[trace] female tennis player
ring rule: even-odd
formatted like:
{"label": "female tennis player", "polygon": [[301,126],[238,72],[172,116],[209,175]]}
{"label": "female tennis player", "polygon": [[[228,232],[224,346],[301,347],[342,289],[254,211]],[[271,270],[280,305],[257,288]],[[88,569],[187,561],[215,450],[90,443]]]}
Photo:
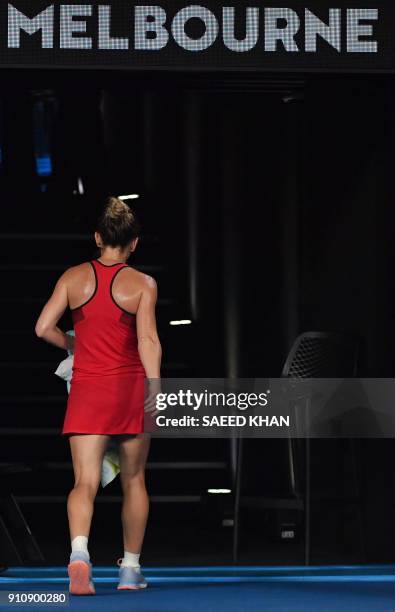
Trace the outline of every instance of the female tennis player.
{"label": "female tennis player", "polygon": [[[144,475],[150,440],[149,436],[143,433],[144,409],[144,379],[154,388],[159,384],[162,351],[156,325],[155,309],[157,298],[157,285],[153,278],[138,271],[126,263],[138,242],[139,226],[134,214],[127,204],[116,198],[110,198],[101,213],[94,236],[101,256],[69,268],[59,278],[36,323],[35,331],[37,336],[58,347],[73,351],[74,357],[72,380],[62,432],[69,440],[74,471],[75,483],[68,497],[67,506],[71,543],[71,553],[68,568],[70,593],[78,595],[95,594],[88,544],[95,497],[100,483],[102,462],[110,437],[115,436],[119,443],[120,477],[123,493],[122,518],[124,554],[117,562],[119,566],[119,589],[143,589],[148,585],[140,570],[139,559],[146,526],[149,504]],[[68,306],[71,311],[76,338],[62,332],[56,324]],[[152,391],[145,405],[152,406]]]}

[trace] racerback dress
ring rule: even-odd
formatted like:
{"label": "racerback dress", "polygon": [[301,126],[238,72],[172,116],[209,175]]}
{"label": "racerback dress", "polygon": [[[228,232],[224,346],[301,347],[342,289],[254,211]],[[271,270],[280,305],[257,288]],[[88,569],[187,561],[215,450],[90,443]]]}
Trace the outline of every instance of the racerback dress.
{"label": "racerback dress", "polygon": [[89,261],[95,276],[95,289],[91,297],[83,304],[71,310],[75,336],[75,343],[72,376],[62,434],[80,433],[93,434],[137,434],[143,432],[144,422],[144,389],[145,371],[139,356],[136,326],[136,315],[128,312],[116,303],[112,293],[113,282],[120,271],[129,265],[122,262],[108,265],[96,260]]}

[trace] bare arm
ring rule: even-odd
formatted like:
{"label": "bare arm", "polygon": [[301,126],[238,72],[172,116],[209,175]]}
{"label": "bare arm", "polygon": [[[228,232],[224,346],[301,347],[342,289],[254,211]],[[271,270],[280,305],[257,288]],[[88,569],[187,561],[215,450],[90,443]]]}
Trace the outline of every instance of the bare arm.
{"label": "bare arm", "polygon": [[66,334],[57,327],[57,323],[68,306],[68,298],[66,280],[66,271],[58,280],[51,296],[43,308],[35,326],[35,332],[37,336],[49,343],[61,348],[68,350],[74,350],[74,338]]}
{"label": "bare arm", "polygon": [[162,350],[157,331],[156,323],[155,310],[157,299],[157,287],[156,282],[152,277],[146,276],[146,281],[143,288],[136,315],[136,319],[139,355],[145,370],[147,379],[160,378],[160,373]]}

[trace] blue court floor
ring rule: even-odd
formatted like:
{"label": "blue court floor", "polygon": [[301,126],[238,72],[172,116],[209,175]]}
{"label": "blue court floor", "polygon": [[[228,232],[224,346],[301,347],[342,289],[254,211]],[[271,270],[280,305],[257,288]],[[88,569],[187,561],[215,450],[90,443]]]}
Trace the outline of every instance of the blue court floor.
{"label": "blue court floor", "polygon": [[[395,565],[347,566],[279,567],[162,567],[142,568],[150,586],[144,591],[120,592],[116,590],[118,567],[95,566],[93,572],[93,578],[96,589],[96,596],[71,596],[69,606],[37,605],[0,605],[1,609],[21,608],[39,610],[57,609],[106,610],[146,612],[239,612],[253,612],[257,611],[274,612],[368,612],[395,611]],[[22,568],[14,567],[0,575],[0,591],[67,591],[68,579],[65,567]]]}

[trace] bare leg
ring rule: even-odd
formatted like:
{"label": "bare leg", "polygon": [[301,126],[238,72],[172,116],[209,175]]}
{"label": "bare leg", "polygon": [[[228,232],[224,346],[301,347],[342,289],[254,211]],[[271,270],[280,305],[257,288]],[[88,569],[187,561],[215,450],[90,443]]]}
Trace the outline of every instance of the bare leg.
{"label": "bare leg", "polygon": [[74,487],[68,496],[67,507],[69,522],[70,535],[71,541],[77,536],[83,535],[89,536],[95,499],[100,481],[103,456],[104,456],[108,442],[109,436],[92,434],[79,434],[70,436],[70,443],[73,465],[75,481]]}
{"label": "bare leg", "polygon": [[141,552],[148,515],[149,505],[149,500],[145,485],[145,466],[149,450],[150,442],[150,437],[145,434],[140,434],[134,437],[125,437],[120,439],[119,446],[120,468],[120,475],[123,493],[122,518],[124,549],[126,551],[137,554]]}

